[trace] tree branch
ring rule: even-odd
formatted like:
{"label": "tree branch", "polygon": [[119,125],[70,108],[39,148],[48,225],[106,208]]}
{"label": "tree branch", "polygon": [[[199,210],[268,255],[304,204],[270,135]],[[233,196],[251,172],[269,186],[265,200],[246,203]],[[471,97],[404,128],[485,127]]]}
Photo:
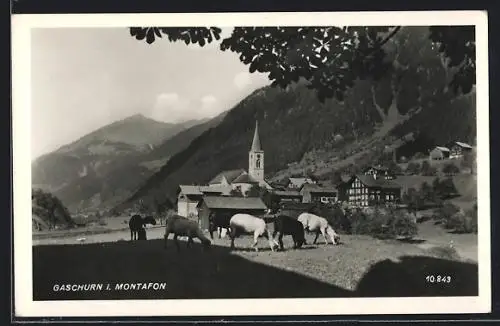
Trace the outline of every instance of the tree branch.
{"label": "tree branch", "polygon": [[379,48],[389,41],[392,37],[401,30],[401,26],[396,26],[379,44],[378,42],[378,46]]}

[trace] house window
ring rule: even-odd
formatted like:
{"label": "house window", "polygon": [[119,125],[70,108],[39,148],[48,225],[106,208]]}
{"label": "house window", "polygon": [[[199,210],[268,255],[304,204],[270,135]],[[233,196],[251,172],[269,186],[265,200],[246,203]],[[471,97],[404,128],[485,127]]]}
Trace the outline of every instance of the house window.
{"label": "house window", "polygon": [[261,155],[259,154],[257,154],[256,164],[256,168],[260,168],[261,166]]}
{"label": "house window", "polygon": [[390,198],[390,196],[386,194],[385,199],[388,201]]}

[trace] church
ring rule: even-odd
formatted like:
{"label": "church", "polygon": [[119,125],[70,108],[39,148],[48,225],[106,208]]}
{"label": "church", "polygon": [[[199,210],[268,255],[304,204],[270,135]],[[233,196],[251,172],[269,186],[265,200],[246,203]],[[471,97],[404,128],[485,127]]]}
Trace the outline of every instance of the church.
{"label": "church", "polygon": [[[254,134],[248,158],[249,159],[248,172],[244,169],[238,169],[223,171],[216,175],[208,184],[203,186],[183,185],[179,186],[177,201],[177,213],[182,216],[198,216],[198,205],[202,202],[204,197],[210,196],[227,197],[224,201],[229,205],[234,204],[231,195],[232,190],[239,189],[244,196],[252,186],[258,185],[272,191],[272,188],[265,179],[264,174],[264,152],[261,145],[257,120],[256,122]],[[256,198],[250,198],[246,199],[238,198],[238,206],[242,205],[241,209],[246,209],[245,204],[247,200],[254,207]]]}

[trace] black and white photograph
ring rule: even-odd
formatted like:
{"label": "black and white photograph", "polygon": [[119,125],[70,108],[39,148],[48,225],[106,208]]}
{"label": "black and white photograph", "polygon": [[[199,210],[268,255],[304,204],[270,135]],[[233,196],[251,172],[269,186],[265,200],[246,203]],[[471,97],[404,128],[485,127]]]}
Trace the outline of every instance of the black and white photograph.
{"label": "black and white photograph", "polygon": [[21,316],[197,315],[469,313],[490,311],[490,247],[487,14],[479,11],[436,12],[258,13],[99,15],[19,15],[13,18],[13,98],[14,266],[16,313]]}

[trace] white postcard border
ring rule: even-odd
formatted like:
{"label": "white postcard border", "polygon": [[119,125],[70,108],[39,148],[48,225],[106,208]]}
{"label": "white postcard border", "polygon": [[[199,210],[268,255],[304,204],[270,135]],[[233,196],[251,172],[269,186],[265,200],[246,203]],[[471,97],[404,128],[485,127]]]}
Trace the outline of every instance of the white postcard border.
{"label": "white postcard border", "polygon": [[[76,14],[42,15],[12,15],[12,94],[13,110],[12,114],[13,140],[14,243],[15,315],[19,317],[136,316],[182,316],[263,315],[408,314],[473,313],[485,313],[491,310],[490,214],[489,157],[488,41],[487,13],[483,11],[422,11],[418,12],[346,12],[296,13],[213,13],[191,14]],[[339,298],[305,299],[265,299],[147,300],[32,301],[32,260],[31,195],[30,102],[31,79],[30,74],[30,29],[35,28],[161,26],[287,26],[358,25],[366,26],[389,25],[472,25],[476,25],[477,157],[478,221],[479,297],[417,298]]]}

